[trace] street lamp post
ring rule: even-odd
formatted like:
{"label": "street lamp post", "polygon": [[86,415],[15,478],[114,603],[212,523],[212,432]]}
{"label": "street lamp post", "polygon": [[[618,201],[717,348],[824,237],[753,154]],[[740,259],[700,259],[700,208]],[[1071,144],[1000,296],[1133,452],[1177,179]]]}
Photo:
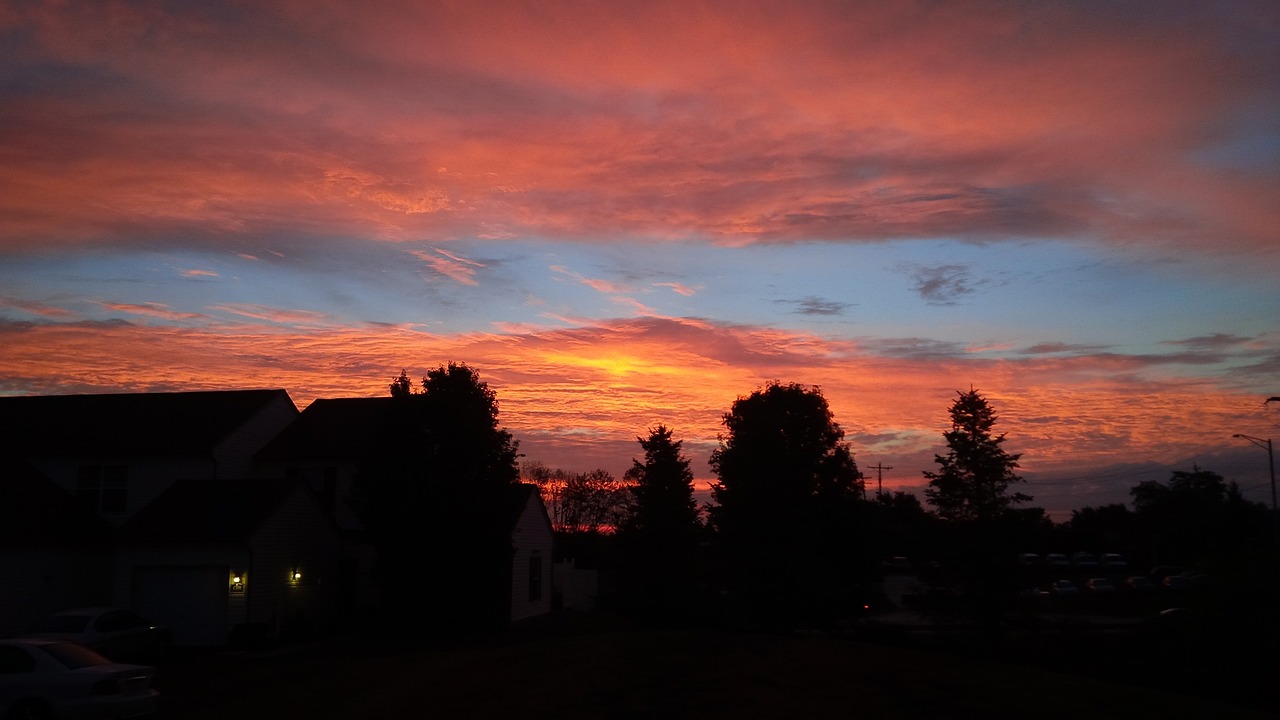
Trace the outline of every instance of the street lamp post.
{"label": "street lamp post", "polygon": [[1277,515],[1277,496],[1273,447],[1271,439],[1263,439],[1244,434],[1234,434],[1233,438],[1244,439],[1259,447],[1264,449],[1268,452],[1271,495],[1271,514],[1273,530],[1273,538],[1277,552],[1280,552],[1280,515]]}

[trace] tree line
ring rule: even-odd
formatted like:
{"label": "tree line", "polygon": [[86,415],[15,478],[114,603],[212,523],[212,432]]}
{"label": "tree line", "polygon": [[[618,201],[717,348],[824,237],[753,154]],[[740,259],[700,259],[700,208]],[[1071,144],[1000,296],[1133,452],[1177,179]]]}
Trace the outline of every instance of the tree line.
{"label": "tree line", "polygon": [[[819,387],[774,381],[734,401],[723,417],[724,432],[710,458],[713,504],[697,506],[690,463],[674,430],[661,424],[636,439],[641,452],[620,480],[604,470],[569,472],[532,461],[519,466],[518,444],[498,423],[497,395],[466,365],[453,363],[428,372],[417,389],[404,371],[388,386],[391,395],[403,402],[404,417],[388,435],[388,462],[366,474],[351,497],[384,563],[393,568],[430,542],[474,549],[458,553],[447,569],[478,590],[495,587],[502,579],[480,566],[509,552],[509,530],[493,522],[495,497],[520,480],[538,485],[558,535],[559,553],[596,563],[610,572],[619,609],[671,620],[704,615],[708,608],[720,618],[757,625],[834,623],[872,601],[880,562],[888,553],[935,557],[953,574],[952,583],[978,608],[993,607],[992,598],[1007,595],[1012,559],[1019,550],[1062,540],[1062,533],[1020,488],[1019,455],[1006,451],[995,408],[975,388],[959,392],[949,409],[950,427],[943,434],[947,451],[934,457],[938,469],[924,472],[926,509],[914,495],[898,491],[868,497],[854,454]],[[1113,507],[1078,510],[1065,530],[1074,541],[1105,544],[1107,533],[1150,531],[1165,552],[1187,558],[1195,538],[1208,538],[1224,525],[1179,526],[1173,518],[1199,517],[1207,503],[1256,513],[1234,488],[1197,470],[1188,477],[1176,473],[1169,486],[1145,483],[1134,489],[1136,521]],[[498,608],[464,597],[447,610],[496,617]],[[407,603],[418,596],[398,579],[384,592]],[[1219,523],[1239,517],[1224,510]]]}

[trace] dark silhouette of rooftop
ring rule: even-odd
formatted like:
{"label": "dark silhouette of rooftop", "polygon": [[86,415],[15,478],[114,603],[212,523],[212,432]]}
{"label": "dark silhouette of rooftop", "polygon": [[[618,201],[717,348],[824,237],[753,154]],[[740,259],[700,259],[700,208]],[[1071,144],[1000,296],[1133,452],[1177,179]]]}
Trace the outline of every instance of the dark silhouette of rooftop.
{"label": "dark silhouette of rooftop", "polygon": [[24,458],[133,455],[174,456],[204,452],[216,446],[256,413],[281,397],[289,398],[284,389],[251,390],[0,397],[0,426],[7,430],[0,438],[0,450]]}

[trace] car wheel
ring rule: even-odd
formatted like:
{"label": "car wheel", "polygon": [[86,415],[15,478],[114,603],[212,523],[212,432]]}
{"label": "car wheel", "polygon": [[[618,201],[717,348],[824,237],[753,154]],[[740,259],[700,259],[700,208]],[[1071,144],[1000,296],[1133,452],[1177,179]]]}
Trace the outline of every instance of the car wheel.
{"label": "car wheel", "polygon": [[44,703],[38,700],[26,700],[20,702],[13,707],[6,716],[5,720],[53,720],[54,716],[50,708]]}

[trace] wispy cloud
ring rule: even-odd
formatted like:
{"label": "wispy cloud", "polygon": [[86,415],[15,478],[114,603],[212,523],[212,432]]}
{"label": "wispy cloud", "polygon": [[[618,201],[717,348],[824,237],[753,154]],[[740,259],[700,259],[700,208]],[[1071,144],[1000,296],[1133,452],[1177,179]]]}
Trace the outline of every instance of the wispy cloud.
{"label": "wispy cloud", "polygon": [[966,265],[949,265],[935,266],[903,265],[900,270],[909,276],[914,283],[914,289],[929,305],[956,305],[959,299],[974,292],[981,285],[986,281],[974,278]]}
{"label": "wispy cloud", "polygon": [[41,317],[58,320],[68,320],[76,317],[76,313],[61,307],[12,297],[0,296],[0,308],[7,308],[16,310]]}
{"label": "wispy cloud", "polygon": [[630,288],[626,285],[603,279],[587,277],[562,265],[552,265],[549,269],[554,273],[568,277],[600,293],[613,295],[631,292]]}
{"label": "wispy cloud", "polygon": [[697,294],[697,289],[680,283],[672,282],[653,283],[655,287],[665,287],[669,288],[678,294],[687,297],[691,297]]}
{"label": "wispy cloud", "polygon": [[436,272],[464,285],[475,286],[478,282],[475,277],[478,269],[486,268],[485,264],[437,247],[429,251],[411,251],[412,255],[425,262]]}
{"label": "wispy cloud", "polygon": [[205,277],[214,278],[219,277],[219,273],[211,270],[197,269],[185,269],[180,271],[180,273],[183,277],[194,278],[200,278]]}
{"label": "wispy cloud", "polygon": [[220,311],[247,318],[285,325],[295,325],[312,326],[326,321],[328,317],[325,313],[305,310],[286,309],[250,304],[224,304],[211,307],[211,310]]}
{"label": "wispy cloud", "polygon": [[776,303],[792,306],[794,314],[827,316],[842,315],[847,308],[851,307],[850,303],[829,300],[814,296],[810,296],[797,300],[780,300]]}
{"label": "wispy cloud", "polygon": [[205,315],[198,313],[176,311],[166,304],[153,302],[139,304],[103,302],[99,304],[107,310],[121,312],[133,315],[152,317],[167,320],[196,320],[205,318]]}

